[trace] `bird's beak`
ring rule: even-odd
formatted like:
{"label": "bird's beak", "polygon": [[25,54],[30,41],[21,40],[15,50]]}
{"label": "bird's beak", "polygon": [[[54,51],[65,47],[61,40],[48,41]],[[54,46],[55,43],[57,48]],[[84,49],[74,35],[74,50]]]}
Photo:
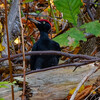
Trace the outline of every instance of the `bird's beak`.
{"label": "bird's beak", "polygon": [[42,24],[40,22],[36,20],[31,18],[26,18],[36,24]]}

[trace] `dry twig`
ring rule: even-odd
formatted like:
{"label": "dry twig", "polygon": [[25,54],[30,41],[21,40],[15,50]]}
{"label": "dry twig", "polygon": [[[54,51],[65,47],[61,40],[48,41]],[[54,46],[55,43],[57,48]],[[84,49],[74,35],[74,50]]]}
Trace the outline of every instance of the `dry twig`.
{"label": "dry twig", "polygon": [[19,16],[21,27],[22,40],[22,44],[23,54],[22,52],[23,56],[23,77],[24,75],[23,79],[24,77],[23,82],[23,87],[22,100],[26,100],[25,93],[26,88],[25,87],[26,77],[25,73],[26,74],[25,60],[25,53],[24,40],[24,30],[23,25],[21,19],[21,13],[20,0],[19,1]]}
{"label": "dry twig", "polygon": [[93,92],[100,88],[100,86],[99,86],[95,88],[84,100],[85,100],[89,99],[87,98],[91,96]]}
{"label": "dry twig", "polygon": [[[10,51],[9,46],[10,48],[9,43],[9,39],[8,26],[7,21],[8,23],[7,16],[7,0],[5,0],[5,24],[7,37],[7,41],[8,51],[8,58],[9,64],[10,76],[10,80],[11,84],[13,81],[12,68],[11,60],[10,55]],[[11,85],[12,95],[12,100],[14,100],[14,92],[13,85]]]}

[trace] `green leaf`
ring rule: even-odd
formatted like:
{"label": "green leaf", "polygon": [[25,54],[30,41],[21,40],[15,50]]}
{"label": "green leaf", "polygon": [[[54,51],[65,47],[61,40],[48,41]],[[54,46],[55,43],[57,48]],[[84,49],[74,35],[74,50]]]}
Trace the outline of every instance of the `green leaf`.
{"label": "green leaf", "polygon": [[22,10],[21,11],[21,17],[24,17],[24,14]]}
{"label": "green leaf", "polygon": [[[60,46],[70,46],[76,47],[79,43],[79,40],[84,40],[85,41],[86,40],[85,36],[82,31],[80,31],[76,28],[71,28],[71,29],[60,35],[53,39],[54,40],[60,44]],[[68,37],[70,37],[75,40],[74,41],[71,45],[69,45],[70,40],[69,42]]]}
{"label": "green leaf", "polygon": [[63,18],[66,19],[71,23],[76,26],[77,25],[77,21],[78,15],[80,11],[80,6],[81,8],[82,4],[81,0],[54,0],[54,3],[58,10],[63,13]]}
{"label": "green leaf", "polygon": [[8,86],[2,85],[0,85],[0,88],[8,88]]}
{"label": "green leaf", "polygon": [[22,3],[26,3],[33,2],[35,0],[26,0]]}
{"label": "green leaf", "polygon": [[[55,28],[56,28],[56,33],[60,32],[59,31],[59,28],[56,20],[54,20],[53,20]],[[51,6],[51,12],[53,19],[55,19],[55,14],[53,9],[52,8]]]}
{"label": "green leaf", "polygon": [[9,81],[3,81],[5,82],[0,82],[0,85],[7,84],[9,84]]}
{"label": "green leaf", "polygon": [[0,98],[0,100],[4,100],[4,98]]}
{"label": "green leaf", "polygon": [[9,85],[13,85],[17,82],[15,81],[11,82],[13,83],[9,83]]}
{"label": "green leaf", "polygon": [[35,42],[35,38],[34,40],[33,36],[31,36],[32,43],[34,44]]}
{"label": "green leaf", "polygon": [[81,28],[85,28],[86,33],[90,33],[96,36],[100,36],[100,25],[99,21],[92,21],[94,22],[85,23],[85,24],[81,26]]}
{"label": "green leaf", "polygon": [[41,13],[39,12],[41,11],[36,11],[37,14]]}
{"label": "green leaf", "polygon": [[10,2],[11,4],[11,0],[7,0],[9,4]]}
{"label": "green leaf", "polygon": [[17,82],[15,81],[11,83],[8,81],[3,81],[5,82],[0,82],[0,88],[7,88],[9,87],[4,84],[10,85],[13,85]]}
{"label": "green leaf", "polygon": [[61,47],[62,46],[66,46],[68,44],[68,40],[67,37],[68,39],[68,34],[66,33],[64,33],[60,35],[53,39],[55,41],[59,43]]}

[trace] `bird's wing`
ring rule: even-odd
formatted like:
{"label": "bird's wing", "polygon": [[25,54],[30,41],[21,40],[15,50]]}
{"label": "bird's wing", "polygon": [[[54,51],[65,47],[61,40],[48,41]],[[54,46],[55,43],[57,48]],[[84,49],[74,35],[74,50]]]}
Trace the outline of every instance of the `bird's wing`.
{"label": "bird's wing", "polygon": [[[30,60],[30,66],[31,70],[34,70],[34,66],[36,61],[36,56],[35,55],[31,55]],[[32,51],[36,51],[37,50],[37,46],[36,43],[35,43],[32,48]]]}
{"label": "bird's wing", "polygon": [[[54,41],[52,41],[52,45],[53,45],[55,51],[61,51],[60,45],[56,42]],[[62,56],[59,55],[57,56],[56,56],[59,62],[59,58]]]}
{"label": "bird's wing", "polygon": [[54,44],[54,49],[57,51],[61,51],[60,45],[56,42],[54,41],[52,41],[53,46]]}

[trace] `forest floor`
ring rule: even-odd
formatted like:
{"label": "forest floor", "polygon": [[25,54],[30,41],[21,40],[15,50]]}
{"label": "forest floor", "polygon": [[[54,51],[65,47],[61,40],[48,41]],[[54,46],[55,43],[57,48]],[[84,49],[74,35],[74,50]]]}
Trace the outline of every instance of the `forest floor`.
{"label": "forest floor", "polygon": [[[74,67],[71,66],[71,67],[62,68],[58,69],[51,70],[43,72],[36,73],[30,74],[26,76],[26,80],[28,83],[28,85],[30,93],[31,96],[27,98],[29,99],[26,100],[64,100],[64,98],[66,98],[69,92],[72,88],[77,87],[78,83],[91,71],[89,70],[95,69],[95,65],[94,67],[93,64],[88,64],[90,65],[87,65],[77,68],[75,72],[73,72]],[[0,91],[3,91],[1,92],[0,93],[0,97],[6,98],[4,99],[6,100],[11,100],[11,94],[10,87],[6,89],[0,88]],[[85,83],[85,85],[93,85],[95,82],[97,78],[100,74],[100,70],[98,71],[91,76]],[[21,97],[22,90],[21,92],[19,86],[14,86],[15,90],[15,100],[21,100],[20,95]],[[23,81],[21,77],[16,77],[16,79],[19,79],[17,80]]]}

